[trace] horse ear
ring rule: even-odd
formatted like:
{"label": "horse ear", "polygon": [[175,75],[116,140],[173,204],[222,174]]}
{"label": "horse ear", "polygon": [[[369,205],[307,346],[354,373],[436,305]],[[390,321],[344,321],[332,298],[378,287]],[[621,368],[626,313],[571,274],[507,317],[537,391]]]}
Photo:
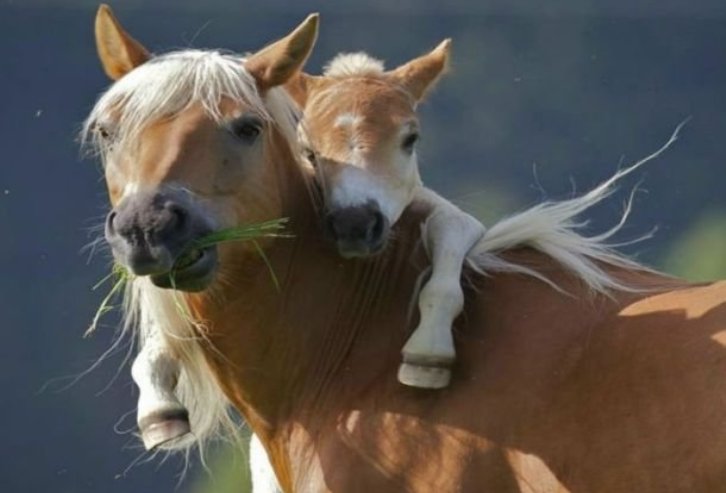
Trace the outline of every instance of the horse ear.
{"label": "horse ear", "polygon": [[388,76],[394,79],[412,94],[417,101],[421,101],[428,90],[448,68],[451,43],[451,39],[447,39],[442,42],[433,50],[425,55],[414,59],[388,72]]}
{"label": "horse ear", "polygon": [[310,95],[324,79],[323,77],[310,75],[301,71],[297,71],[284,85],[284,88],[300,108],[304,108]]}
{"label": "horse ear", "polygon": [[147,61],[150,57],[149,52],[137,41],[130,36],[121,26],[108,5],[102,3],[98,9],[95,21],[95,35],[98,54],[105,72],[112,80],[118,80],[133,69]]}
{"label": "horse ear", "polygon": [[271,44],[249,57],[245,64],[246,68],[256,80],[260,93],[287,82],[300,71],[311,52],[317,37],[319,18],[319,14],[311,14],[294,30],[285,37]]}

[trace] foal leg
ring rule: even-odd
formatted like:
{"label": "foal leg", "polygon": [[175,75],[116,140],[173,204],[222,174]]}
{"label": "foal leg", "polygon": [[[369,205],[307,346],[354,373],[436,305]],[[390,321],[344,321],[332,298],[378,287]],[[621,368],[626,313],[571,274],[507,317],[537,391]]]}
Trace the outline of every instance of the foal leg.
{"label": "foal leg", "polygon": [[463,263],[467,254],[483,235],[485,228],[479,221],[450,204],[435,211],[427,220],[425,230],[427,244],[432,263],[432,275],[420,292],[418,303],[420,314],[420,323],[402,349],[403,362],[399,369],[398,378],[401,383],[415,387],[435,389],[447,387],[451,377],[450,368],[456,357],[453,341],[452,324],[463,308],[464,296],[460,283]]}
{"label": "foal leg", "polygon": [[151,328],[144,342],[141,350],[134,361],[131,371],[132,376],[139,389],[139,398],[137,412],[137,421],[145,449],[151,450],[171,441],[191,433],[188,411],[177,399],[174,392],[180,373],[180,364],[164,341],[156,328]]}

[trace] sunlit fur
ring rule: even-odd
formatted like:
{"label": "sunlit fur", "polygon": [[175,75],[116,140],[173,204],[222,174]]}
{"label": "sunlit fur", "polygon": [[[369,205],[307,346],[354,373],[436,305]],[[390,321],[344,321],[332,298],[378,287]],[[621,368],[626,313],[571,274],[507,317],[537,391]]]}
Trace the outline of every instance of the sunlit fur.
{"label": "sunlit fur", "polygon": [[[108,147],[92,136],[95,123],[114,120],[115,146],[120,152],[133,142],[133,136],[160,117],[174,115],[193,103],[202,103],[212,118],[219,115],[215,105],[222,96],[239,99],[278,125],[292,149],[296,148],[294,108],[285,94],[275,89],[270,90],[263,99],[258,95],[251,77],[246,73],[239,58],[214,52],[184,51],[161,56],[138,68],[115,84],[99,101],[86,122],[84,135],[102,152],[108,152]],[[504,260],[500,253],[518,246],[528,245],[549,255],[578,277],[593,291],[605,293],[612,289],[626,288],[608,274],[602,264],[641,268],[637,264],[621,256],[604,242],[620,229],[622,223],[601,235],[586,238],[577,231],[582,224],[574,221],[578,215],[609,196],[616,181],[656,156],[676,138],[677,132],[665,147],[629,168],[623,170],[587,194],[571,200],[544,203],[493,224],[468,260],[474,270],[484,273],[513,271],[545,280],[542,274],[530,268]],[[180,359],[183,369],[177,390],[181,401],[189,411],[197,445],[203,445],[221,431],[227,432],[235,426],[228,412],[228,401],[217,386],[202,354],[204,328],[197,326],[191,319],[183,297],[171,291],[158,289],[145,279],[135,279],[127,290],[125,331],[134,333],[142,344],[147,330],[161,329],[168,344]],[[184,450],[192,444],[184,442],[170,445]]]}

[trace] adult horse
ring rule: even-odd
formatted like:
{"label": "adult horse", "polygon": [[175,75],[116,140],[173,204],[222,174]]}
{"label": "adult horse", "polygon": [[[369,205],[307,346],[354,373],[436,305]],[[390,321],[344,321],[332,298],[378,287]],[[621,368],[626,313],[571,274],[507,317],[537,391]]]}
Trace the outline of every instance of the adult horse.
{"label": "adult horse", "polygon": [[[726,284],[691,285],[641,268],[609,251],[597,238],[583,238],[573,230],[572,216],[606,196],[608,183],[579,199],[539,206],[492,226],[470,259],[488,278],[471,271],[465,310],[456,327],[457,362],[450,388],[434,392],[402,387],[395,378],[400,348],[414,325],[407,317],[408,303],[427,260],[417,245],[422,211],[408,210],[399,222],[395,239],[374,259],[343,261],[322,237],[313,180],[298,161],[292,104],[278,87],[299,71],[314,42],[317,21],[310,19],[288,36],[243,61],[211,52],[188,51],[153,57],[108,17],[100,50],[106,72],[120,80],[97,102],[87,125],[103,155],[112,210],[107,219],[107,235],[117,260],[140,277],[133,283],[129,310],[154,318],[186,363],[180,389],[194,420],[207,419],[207,431],[220,418],[225,399],[213,397],[217,384],[261,439],[284,491],[301,492],[516,492],[717,492],[726,485],[726,425],[722,408],[726,399]],[[280,292],[270,280],[267,263],[247,244],[230,244],[186,254],[176,278],[178,298],[169,289],[169,271],[195,239],[215,229],[285,216],[295,239],[269,239],[262,245],[280,283]],[[192,321],[177,308],[186,302]]]}

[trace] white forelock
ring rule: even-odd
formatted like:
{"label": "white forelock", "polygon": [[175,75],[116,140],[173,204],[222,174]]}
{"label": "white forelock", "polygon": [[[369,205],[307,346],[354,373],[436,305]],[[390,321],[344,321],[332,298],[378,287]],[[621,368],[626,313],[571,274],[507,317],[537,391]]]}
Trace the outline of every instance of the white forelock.
{"label": "white forelock", "polygon": [[331,77],[365,76],[368,75],[381,75],[384,71],[384,64],[381,60],[374,58],[363,52],[355,53],[343,53],[339,54],[327,63],[324,68],[323,75]]}

